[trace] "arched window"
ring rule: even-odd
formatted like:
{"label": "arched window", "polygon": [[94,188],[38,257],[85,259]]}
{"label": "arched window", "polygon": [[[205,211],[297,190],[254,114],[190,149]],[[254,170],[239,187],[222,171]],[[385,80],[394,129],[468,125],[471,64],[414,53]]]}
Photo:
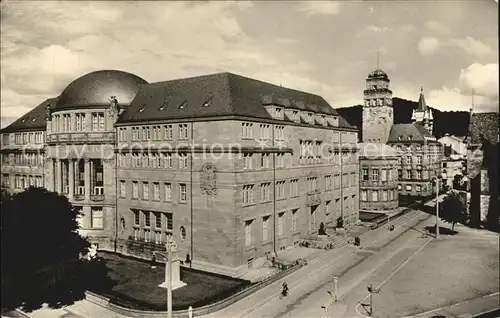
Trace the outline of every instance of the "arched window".
{"label": "arched window", "polygon": [[180,229],[181,240],[185,240],[186,236],[186,231],[184,226],[181,226]]}

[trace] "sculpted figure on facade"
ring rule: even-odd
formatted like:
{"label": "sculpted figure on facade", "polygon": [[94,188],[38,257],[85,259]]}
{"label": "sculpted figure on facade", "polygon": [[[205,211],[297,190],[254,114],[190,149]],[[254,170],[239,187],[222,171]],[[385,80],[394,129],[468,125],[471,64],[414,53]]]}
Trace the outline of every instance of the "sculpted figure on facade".
{"label": "sculpted figure on facade", "polygon": [[216,168],[214,164],[210,163],[205,163],[202,167],[200,173],[201,171],[200,180],[200,185],[202,193],[210,195],[214,195],[217,193],[216,176]]}

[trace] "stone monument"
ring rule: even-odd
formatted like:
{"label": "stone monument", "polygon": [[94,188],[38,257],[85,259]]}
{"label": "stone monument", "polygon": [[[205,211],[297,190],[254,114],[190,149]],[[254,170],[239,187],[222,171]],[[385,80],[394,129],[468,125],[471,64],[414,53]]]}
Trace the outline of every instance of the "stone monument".
{"label": "stone monument", "polygon": [[[185,286],[187,284],[180,280],[180,261],[177,254],[177,247],[175,242],[171,239],[167,239],[166,248],[166,252],[155,252],[164,257],[166,262],[165,267],[165,281],[158,286],[164,288],[168,288],[169,275],[170,269],[169,271],[169,266],[171,266],[172,284],[172,290]],[[169,255],[172,258],[169,261]],[[168,252],[171,248],[170,253]]]}

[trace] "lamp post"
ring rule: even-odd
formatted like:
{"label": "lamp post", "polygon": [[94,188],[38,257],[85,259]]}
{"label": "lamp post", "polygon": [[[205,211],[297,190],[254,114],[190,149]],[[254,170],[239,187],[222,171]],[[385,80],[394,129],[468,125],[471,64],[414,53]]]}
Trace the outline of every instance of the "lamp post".
{"label": "lamp post", "polygon": [[339,278],[338,276],[334,276],[334,299],[336,303],[338,300],[338,278]]}
{"label": "lamp post", "polygon": [[375,293],[379,293],[380,291],[380,289],[373,288],[372,284],[370,284],[367,288],[369,293],[370,293],[369,297],[370,299],[369,308],[370,306],[369,316],[373,316],[373,299],[372,295]]}
{"label": "lamp post", "polygon": [[440,236],[439,229],[439,193],[440,179],[439,177],[435,177],[436,185],[436,239],[439,239],[439,234]]}

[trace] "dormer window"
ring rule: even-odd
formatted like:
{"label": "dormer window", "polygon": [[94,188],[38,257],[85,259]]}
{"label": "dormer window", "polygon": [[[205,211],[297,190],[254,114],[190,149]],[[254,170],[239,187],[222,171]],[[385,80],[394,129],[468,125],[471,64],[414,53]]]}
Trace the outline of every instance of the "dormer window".
{"label": "dormer window", "polygon": [[187,105],[187,104],[188,103],[184,102],[180,104],[179,109],[185,109]]}
{"label": "dormer window", "polygon": [[205,101],[202,106],[203,107],[209,107],[211,104],[211,99],[210,99],[206,101]]}
{"label": "dormer window", "polygon": [[294,121],[298,121],[299,119],[299,112],[297,111],[293,111],[292,116],[293,117],[292,120]]}
{"label": "dormer window", "polygon": [[36,121],[36,118],[34,118],[31,120],[32,122]]}
{"label": "dormer window", "polygon": [[276,107],[275,112],[277,118],[281,118],[282,112],[281,108],[277,108]]}
{"label": "dormer window", "polygon": [[145,110],[145,106],[141,107],[138,111],[140,113],[141,113]]}
{"label": "dormer window", "polygon": [[321,115],[321,121],[323,122],[321,122],[323,126],[326,126],[327,125],[326,116],[325,115]]}
{"label": "dormer window", "polygon": [[309,113],[307,114],[308,118],[308,122],[311,123],[313,122],[313,114],[311,113]]}
{"label": "dormer window", "polygon": [[398,136],[398,140],[402,140],[402,136]]}
{"label": "dormer window", "polygon": [[412,140],[412,136],[408,136],[408,138],[407,136],[408,140]]}

